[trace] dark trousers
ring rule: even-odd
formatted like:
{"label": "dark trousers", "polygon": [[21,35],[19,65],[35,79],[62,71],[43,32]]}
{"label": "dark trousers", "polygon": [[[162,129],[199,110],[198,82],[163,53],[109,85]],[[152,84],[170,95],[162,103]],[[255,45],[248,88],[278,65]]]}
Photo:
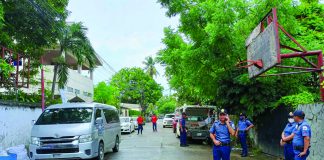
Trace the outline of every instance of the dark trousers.
{"label": "dark trousers", "polygon": [[187,145],[187,135],[186,131],[181,132],[180,130],[180,145]]}
{"label": "dark trousers", "polygon": [[284,152],[285,160],[294,160],[294,154],[293,147],[292,143],[288,144],[285,144],[284,147]]}
{"label": "dark trousers", "polygon": [[214,144],[213,149],[213,159],[216,160],[230,160],[231,147],[229,146],[215,146]]}
{"label": "dark trousers", "polygon": [[141,131],[141,135],[143,130],[143,125],[142,124],[138,124],[138,135]]}
{"label": "dark trousers", "polygon": [[157,131],[157,123],[155,123],[157,122],[153,123],[153,131]]}
{"label": "dark trousers", "polygon": [[305,155],[301,157],[298,156],[300,152],[301,151],[296,151],[294,150],[295,155],[295,159],[293,160],[306,160],[309,155],[310,151],[308,149],[306,154],[307,155]]}
{"label": "dark trousers", "polygon": [[247,155],[248,154],[247,139],[247,134],[245,133],[239,133],[239,138],[242,149],[242,155]]}

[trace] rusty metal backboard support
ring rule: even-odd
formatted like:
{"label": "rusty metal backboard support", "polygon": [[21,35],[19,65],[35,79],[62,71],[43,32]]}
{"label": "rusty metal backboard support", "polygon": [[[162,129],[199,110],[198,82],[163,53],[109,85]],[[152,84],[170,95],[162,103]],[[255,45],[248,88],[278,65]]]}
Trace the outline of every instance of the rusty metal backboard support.
{"label": "rusty metal backboard support", "polygon": [[276,35],[275,25],[276,24],[272,23],[270,25],[265,28],[263,32],[262,32],[254,39],[251,42],[247,47],[247,48],[248,61],[261,61],[263,65],[263,67],[259,67],[255,65],[251,65],[251,67],[248,67],[249,75],[250,78],[253,78],[265,72],[270,69],[276,65],[280,63],[280,57],[278,53],[280,53],[279,48],[277,41],[278,42]]}
{"label": "rusty metal backboard support", "polygon": [[[250,78],[270,76],[277,76],[297,74],[315,72],[319,74],[320,83],[321,100],[324,101],[324,89],[323,84],[324,80],[323,71],[323,54],[321,50],[313,51],[307,51],[305,47],[298,43],[296,39],[292,36],[278,23],[277,18],[277,13],[274,7],[261,21],[246,40],[245,44],[247,48],[247,60],[239,63],[239,68],[248,68]],[[281,60],[290,59],[291,58],[300,58],[304,60],[310,67],[300,66],[286,66],[281,64]],[[279,34],[279,30],[289,39],[298,46],[298,49],[284,44],[280,44]],[[274,67],[279,68],[287,68],[292,69],[297,71],[284,72],[280,73],[272,74],[266,74],[266,72]],[[310,56],[316,56],[317,63],[312,62],[312,61],[306,58]],[[281,54],[281,48],[292,51],[292,53]],[[240,64],[247,63],[247,66],[240,66],[240,65]]]}

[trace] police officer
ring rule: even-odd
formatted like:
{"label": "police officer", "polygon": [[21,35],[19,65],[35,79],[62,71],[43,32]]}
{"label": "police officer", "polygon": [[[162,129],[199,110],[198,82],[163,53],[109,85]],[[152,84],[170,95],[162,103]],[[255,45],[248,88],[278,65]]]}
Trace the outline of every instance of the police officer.
{"label": "police officer", "polygon": [[236,131],[235,136],[239,138],[242,149],[242,153],[241,154],[242,157],[247,157],[248,153],[247,140],[247,134],[250,129],[255,126],[247,119],[247,118],[245,113],[240,113],[240,118],[238,122],[238,126]]}
{"label": "police officer", "polygon": [[186,120],[187,116],[185,112],[183,112],[182,115],[182,117],[180,121],[180,147],[188,147],[189,145],[187,143],[187,137],[186,124]]}
{"label": "police officer", "polygon": [[296,124],[295,128],[290,136],[286,137],[283,138],[283,141],[286,142],[292,140],[293,148],[295,157],[295,160],[306,160],[309,154],[310,143],[311,135],[311,128],[308,123],[304,120],[305,116],[305,114],[303,111],[299,110],[298,110],[294,112],[293,117]]}
{"label": "police officer", "polygon": [[294,129],[295,129],[296,125],[296,124],[293,118],[293,114],[291,111],[288,115],[288,122],[282,133],[282,138],[279,145],[284,146],[284,152],[285,160],[294,160],[294,152],[292,143],[291,139],[290,141],[283,141],[283,139],[284,139],[292,134]]}
{"label": "police officer", "polygon": [[231,150],[230,141],[231,143],[230,135],[234,136],[235,132],[235,126],[233,122],[231,122],[225,109],[222,109],[219,114],[219,120],[215,121],[213,125],[210,130],[210,137],[214,143],[213,148],[213,154],[214,160],[230,160],[230,154]]}

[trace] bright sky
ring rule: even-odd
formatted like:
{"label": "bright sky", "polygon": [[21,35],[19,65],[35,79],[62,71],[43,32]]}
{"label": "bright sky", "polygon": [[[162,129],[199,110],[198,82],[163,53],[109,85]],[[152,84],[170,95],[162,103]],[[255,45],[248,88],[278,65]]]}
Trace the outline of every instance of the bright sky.
{"label": "bright sky", "polygon": [[[70,0],[68,10],[71,11],[68,21],[83,22],[86,27],[88,27],[88,36],[94,48],[99,55],[117,71],[125,67],[145,67],[142,63],[146,57],[151,55],[155,56],[158,51],[164,47],[160,40],[164,37],[163,28],[169,26],[176,28],[178,25],[178,18],[173,18],[171,19],[165,16],[165,10],[154,0],[74,0]],[[113,73],[109,70],[107,64],[106,66],[97,68],[94,73],[94,85],[101,81],[109,80]],[[160,75],[154,79],[163,86],[165,90],[169,89],[164,73],[163,67],[157,66],[158,71]]]}

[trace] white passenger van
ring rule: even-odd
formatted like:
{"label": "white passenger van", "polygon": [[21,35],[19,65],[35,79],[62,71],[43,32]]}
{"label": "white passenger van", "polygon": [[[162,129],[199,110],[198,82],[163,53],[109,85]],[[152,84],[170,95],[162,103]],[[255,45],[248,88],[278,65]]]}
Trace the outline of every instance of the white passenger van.
{"label": "white passenger van", "polygon": [[33,126],[31,134],[31,143],[29,147],[29,154],[32,160],[37,159],[59,159],[63,158],[82,159],[96,158],[100,160],[104,160],[104,154],[112,149],[113,152],[118,152],[120,143],[121,131],[120,122],[117,109],[112,106],[96,103],[68,103],[66,104],[59,104],[48,107],[40,116]]}

